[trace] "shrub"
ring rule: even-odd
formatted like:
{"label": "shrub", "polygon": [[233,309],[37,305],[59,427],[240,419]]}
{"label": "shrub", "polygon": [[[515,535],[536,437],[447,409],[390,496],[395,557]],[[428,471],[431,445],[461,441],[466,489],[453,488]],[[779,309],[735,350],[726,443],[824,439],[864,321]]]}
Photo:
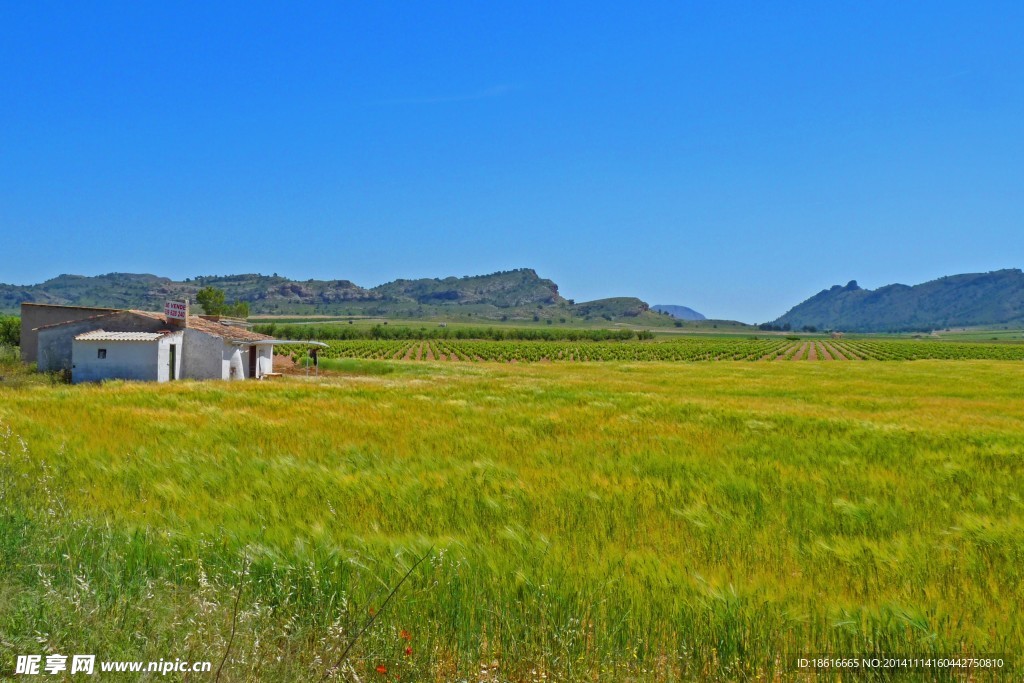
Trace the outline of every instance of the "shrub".
{"label": "shrub", "polygon": [[15,347],[20,345],[20,318],[16,316],[0,316],[0,345],[5,345]]}

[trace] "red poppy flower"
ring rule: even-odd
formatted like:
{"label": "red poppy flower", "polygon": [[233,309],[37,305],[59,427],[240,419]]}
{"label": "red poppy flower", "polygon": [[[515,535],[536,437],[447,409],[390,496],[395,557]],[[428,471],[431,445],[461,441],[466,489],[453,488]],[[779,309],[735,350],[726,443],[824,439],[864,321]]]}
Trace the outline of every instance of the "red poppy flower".
{"label": "red poppy flower", "polygon": [[376,670],[378,673],[382,674],[386,674],[387,670],[386,666],[382,665],[377,665]]}
{"label": "red poppy flower", "polygon": [[399,635],[401,639],[408,641],[411,640],[411,635],[408,631],[403,629],[404,630],[401,630]]}
{"label": "red poppy flower", "polygon": [[406,656],[411,656],[413,651],[411,647],[406,647],[404,652]]}

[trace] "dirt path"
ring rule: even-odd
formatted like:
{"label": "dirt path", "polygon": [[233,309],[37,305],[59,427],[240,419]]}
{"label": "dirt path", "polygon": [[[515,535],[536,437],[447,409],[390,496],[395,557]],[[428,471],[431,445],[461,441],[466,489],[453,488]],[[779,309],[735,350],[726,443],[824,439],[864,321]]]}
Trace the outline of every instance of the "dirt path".
{"label": "dirt path", "polygon": [[[842,349],[842,354],[849,360],[864,360],[856,351],[847,347],[843,346]],[[837,345],[836,345],[837,352],[841,348]]]}
{"label": "dirt path", "polygon": [[813,361],[818,361],[817,350],[817,342],[810,342],[809,352],[806,360]]}
{"label": "dirt path", "polygon": [[794,350],[798,345],[794,344],[784,348],[778,355],[775,360],[784,360],[788,358],[792,354]]}
{"label": "dirt path", "polygon": [[273,372],[276,372],[284,374],[298,374],[301,370],[296,364],[290,355],[273,355]]}
{"label": "dirt path", "polygon": [[844,361],[848,360],[833,344],[823,343],[823,345],[831,354],[835,360],[839,360]]}
{"label": "dirt path", "polygon": [[827,346],[824,342],[821,342],[821,349],[822,359],[826,361],[832,361],[833,358]]}
{"label": "dirt path", "polygon": [[425,350],[425,360],[430,361],[434,361],[435,357],[433,351],[433,344],[427,341],[425,344],[426,349]]}
{"label": "dirt path", "polygon": [[798,361],[803,360],[807,350],[808,345],[807,341],[801,345],[799,349],[790,359],[792,361]]}

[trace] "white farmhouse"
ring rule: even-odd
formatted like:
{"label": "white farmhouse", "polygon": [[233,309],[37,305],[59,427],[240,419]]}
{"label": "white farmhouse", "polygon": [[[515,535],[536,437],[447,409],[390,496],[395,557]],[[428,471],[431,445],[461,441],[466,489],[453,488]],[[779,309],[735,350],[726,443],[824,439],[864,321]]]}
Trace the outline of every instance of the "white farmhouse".
{"label": "white farmhouse", "polygon": [[73,383],[100,381],[106,379],[125,379],[163,382],[178,379],[222,379],[226,380],[259,379],[273,374],[273,339],[245,328],[244,321],[189,315],[187,303],[169,302],[164,314],[134,310],[115,310],[94,314],[97,309],[32,305],[30,311],[23,305],[23,326],[34,317],[58,318],[62,321],[30,328],[36,339],[36,356],[38,368],[43,371],[69,370]]}

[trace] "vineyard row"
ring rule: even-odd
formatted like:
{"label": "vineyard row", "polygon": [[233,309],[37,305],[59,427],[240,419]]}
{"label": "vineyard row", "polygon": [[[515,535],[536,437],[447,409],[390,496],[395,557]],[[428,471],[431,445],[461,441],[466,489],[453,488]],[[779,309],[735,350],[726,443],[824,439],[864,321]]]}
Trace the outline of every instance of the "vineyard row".
{"label": "vineyard row", "polygon": [[[834,361],[956,359],[1024,360],[1024,345],[872,340],[837,340],[817,341],[701,339],[685,339],[662,342],[560,342],[431,340],[367,340],[333,341],[319,353],[321,358],[344,358],[378,360],[489,362],[592,361]],[[288,351],[296,361],[307,354],[303,347],[293,347]]]}

